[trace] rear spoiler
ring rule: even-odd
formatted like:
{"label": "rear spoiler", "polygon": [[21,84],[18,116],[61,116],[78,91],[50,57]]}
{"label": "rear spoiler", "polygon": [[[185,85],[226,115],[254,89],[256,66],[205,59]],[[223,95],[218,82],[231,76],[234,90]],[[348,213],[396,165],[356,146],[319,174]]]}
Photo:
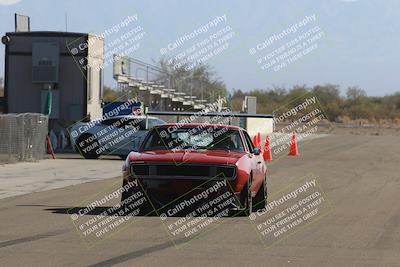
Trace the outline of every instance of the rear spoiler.
{"label": "rear spoiler", "polygon": [[[146,128],[148,128],[148,116],[177,116],[177,121],[179,121],[179,117],[195,116],[200,117],[226,117],[247,118],[269,118],[271,119],[275,118],[273,114],[256,114],[236,113],[214,112],[194,112],[196,111],[189,112],[185,111],[181,112],[167,111],[146,111]],[[231,124],[231,120],[229,120],[229,125]]]}

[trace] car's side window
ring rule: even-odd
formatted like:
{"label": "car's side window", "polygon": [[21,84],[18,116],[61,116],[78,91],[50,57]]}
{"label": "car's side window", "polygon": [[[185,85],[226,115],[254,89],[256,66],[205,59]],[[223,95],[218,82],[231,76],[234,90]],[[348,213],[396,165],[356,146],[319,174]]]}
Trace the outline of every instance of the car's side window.
{"label": "car's side window", "polygon": [[244,137],[245,135],[246,143],[251,153],[254,149],[254,146],[250,137],[246,131],[243,131]]}
{"label": "car's side window", "polygon": [[242,139],[240,134],[239,131],[235,131],[235,132],[232,136],[231,138],[234,144],[233,150],[234,149],[236,151],[245,151],[244,144],[242,143]]}

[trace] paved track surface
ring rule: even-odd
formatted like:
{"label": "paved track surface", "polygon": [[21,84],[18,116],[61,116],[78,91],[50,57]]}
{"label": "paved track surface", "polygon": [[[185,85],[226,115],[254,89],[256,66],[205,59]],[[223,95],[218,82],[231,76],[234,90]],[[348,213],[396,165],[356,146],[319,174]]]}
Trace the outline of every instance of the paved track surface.
{"label": "paved track surface", "polygon": [[14,196],[23,195],[28,193],[46,191],[51,189],[62,188],[68,186],[99,180],[106,179],[116,176],[121,170],[122,161],[118,158],[108,156],[99,160],[83,160],[80,155],[74,154],[62,154],[57,156],[57,160],[48,159],[37,162],[26,162],[14,164],[8,164],[0,165],[0,199]]}
{"label": "paved track surface", "polygon": [[[117,182],[119,178],[91,182],[48,191],[7,198],[0,200],[0,266],[7,266],[400,266],[400,207],[399,203],[400,181],[400,143],[398,137],[372,136],[332,136],[314,140],[300,148],[301,157],[295,158],[285,157],[270,164],[269,189],[271,193],[277,192],[289,184],[310,173],[314,174],[333,206],[332,212],[316,222],[303,228],[295,234],[267,248],[262,245],[248,218],[224,218],[221,226],[178,249],[170,241],[158,217],[137,217],[125,228],[91,249],[87,249],[65,211]],[[119,165],[121,161],[113,161]]]}

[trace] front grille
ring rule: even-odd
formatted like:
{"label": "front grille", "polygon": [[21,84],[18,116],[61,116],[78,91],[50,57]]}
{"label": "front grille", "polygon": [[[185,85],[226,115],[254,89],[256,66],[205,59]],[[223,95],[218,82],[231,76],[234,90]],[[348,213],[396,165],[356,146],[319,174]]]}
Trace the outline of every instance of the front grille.
{"label": "front grille", "polygon": [[200,166],[192,165],[194,166],[187,165],[183,165],[179,166],[175,165],[159,165],[157,166],[156,167],[156,175],[163,176],[173,176],[178,174],[182,174],[190,176],[210,176],[210,172],[211,170],[209,166]]}
{"label": "front grille", "polygon": [[234,179],[236,175],[236,167],[234,166],[203,165],[193,164],[180,164],[182,165],[160,163],[150,164],[144,164],[142,163],[138,164],[132,163],[130,166],[130,170],[131,174],[140,178],[156,178],[163,179],[167,178],[184,179],[211,179],[217,177],[219,178]]}

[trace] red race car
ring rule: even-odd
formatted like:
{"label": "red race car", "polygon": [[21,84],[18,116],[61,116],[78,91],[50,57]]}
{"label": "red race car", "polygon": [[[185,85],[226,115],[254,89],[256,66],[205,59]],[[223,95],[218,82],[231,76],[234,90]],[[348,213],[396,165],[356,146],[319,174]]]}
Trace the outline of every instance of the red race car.
{"label": "red race car", "polygon": [[[266,207],[267,188],[266,175],[267,169],[259,148],[254,147],[251,138],[245,130],[237,126],[205,124],[180,124],[167,124],[156,126],[147,134],[138,152],[130,152],[123,166],[123,187],[138,180],[142,188],[146,193],[155,209],[161,208],[175,199],[179,198],[194,189],[201,189],[204,182],[208,181],[214,184],[222,180],[227,181],[232,192],[240,204],[232,204],[232,209],[243,210],[249,213]],[[131,190],[122,191],[122,203],[135,193]],[[218,193],[210,195],[218,198]]]}

